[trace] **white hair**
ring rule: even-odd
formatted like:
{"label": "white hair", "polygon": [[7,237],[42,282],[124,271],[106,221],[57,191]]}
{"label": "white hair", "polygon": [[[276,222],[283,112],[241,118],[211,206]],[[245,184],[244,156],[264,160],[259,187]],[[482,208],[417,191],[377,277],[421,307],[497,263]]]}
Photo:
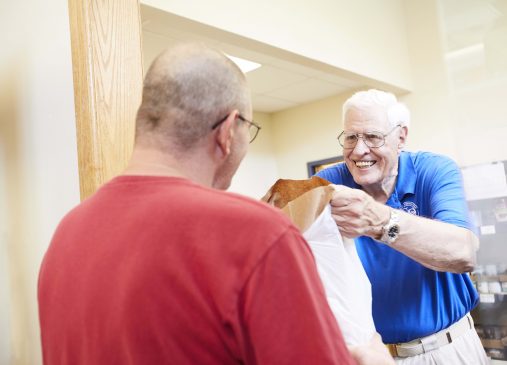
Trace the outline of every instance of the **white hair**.
{"label": "white hair", "polygon": [[346,114],[350,109],[364,110],[373,107],[382,107],[386,112],[389,123],[393,128],[397,125],[408,127],[410,123],[410,113],[407,107],[403,103],[399,102],[394,94],[387,92],[374,89],[369,89],[371,90],[357,92],[348,99],[344,104],[342,110],[342,117],[344,122]]}

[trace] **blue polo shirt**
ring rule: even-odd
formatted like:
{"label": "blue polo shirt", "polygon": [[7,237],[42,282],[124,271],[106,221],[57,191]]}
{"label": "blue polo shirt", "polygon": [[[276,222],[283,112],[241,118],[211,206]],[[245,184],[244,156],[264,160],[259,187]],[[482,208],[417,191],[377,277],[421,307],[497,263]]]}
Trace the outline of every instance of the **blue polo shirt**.
{"label": "blue polo shirt", "polygon": [[[387,245],[378,242],[368,237],[362,236],[355,239],[358,253],[372,286],[372,311],[376,328],[385,343],[394,343],[405,342],[429,335],[447,327],[461,318],[478,304],[478,295],[468,274],[457,274],[445,272],[438,272],[425,267]],[[395,189],[386,204],[396,209],[402,209],[408,213],[453,224],[462,227],[471,228],[468,217],[468,212],[463,190],[461,174],[456,164],[447,157],[425,152],[402,152],[399,157],[398,174]],[[342,163],[320,171],[317,175],[333,183],[361,189],[355,182],[346,165]]]}

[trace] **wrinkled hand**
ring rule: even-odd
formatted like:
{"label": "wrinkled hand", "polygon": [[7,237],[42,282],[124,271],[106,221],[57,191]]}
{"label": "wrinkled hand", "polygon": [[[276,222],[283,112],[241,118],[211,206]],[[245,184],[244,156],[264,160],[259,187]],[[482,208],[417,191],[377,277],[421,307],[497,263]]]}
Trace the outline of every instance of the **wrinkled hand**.
{"label": "wrinkled hand", "polygon": [[363,235],[378,239],[381,234],[382,227],[389,220],[390,212],[389,207],[377,202],[369,195],[362,190],[349,188],[341,185],[334,185],[335,190],[331,202],[331,209],[332,215],[342,235],[348,238],[353,238]]}
{"label": "wrinkled hand", "polygon": [[359,365],[394,365],[395,362],[389,353],[386,346],[382,342],[380,335],[376,332],[370,341],[370,342],[364,345],[357,346],[349,348],[351,354],[353,358],[357,361]]}

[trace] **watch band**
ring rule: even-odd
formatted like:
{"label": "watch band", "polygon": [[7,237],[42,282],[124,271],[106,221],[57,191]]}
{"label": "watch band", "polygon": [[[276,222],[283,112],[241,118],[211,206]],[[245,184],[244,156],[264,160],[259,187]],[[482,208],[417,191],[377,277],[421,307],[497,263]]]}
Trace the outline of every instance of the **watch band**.
{"label": "watch band", "polygon": [[382,227],[382,235],[380,241],[387,244],[391,244],[395,242],[398,237],[400,232],[399,221],[399,215],[396,209],[390,208],[390,218],[387,224]]}

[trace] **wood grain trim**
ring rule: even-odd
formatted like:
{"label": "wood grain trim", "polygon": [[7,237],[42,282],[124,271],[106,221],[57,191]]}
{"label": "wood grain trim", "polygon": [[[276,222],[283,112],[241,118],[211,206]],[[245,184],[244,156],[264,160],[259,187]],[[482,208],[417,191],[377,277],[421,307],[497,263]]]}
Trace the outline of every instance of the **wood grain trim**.
{"label": "wood grain trim", "polygon": [[120,1],[110,0],[69,0],[69,12],[71,35],[78,152],[78,159],[81,199],[88,197],[101,185],[122,171],[130,157],[134,140],[135,116],[141,99],[143,74],[142,59],[140,10],[138,0],[124,0]]}

